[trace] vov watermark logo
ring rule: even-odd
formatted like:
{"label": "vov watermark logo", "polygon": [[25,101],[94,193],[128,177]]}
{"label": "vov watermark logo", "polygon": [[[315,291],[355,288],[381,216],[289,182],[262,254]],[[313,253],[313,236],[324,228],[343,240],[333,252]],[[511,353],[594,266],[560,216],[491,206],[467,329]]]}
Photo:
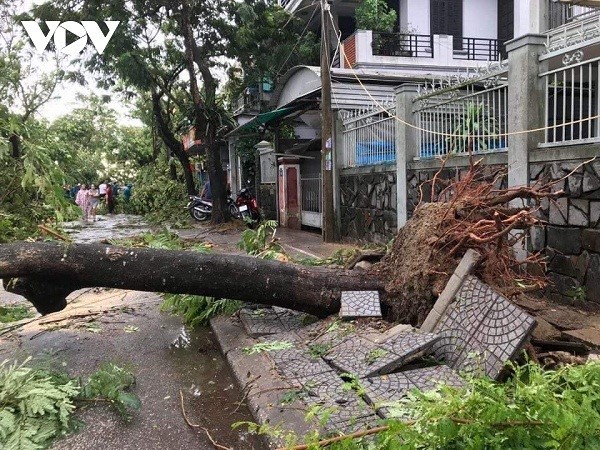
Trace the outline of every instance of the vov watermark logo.
{"label": "vov watermark logo", "polygon": [[[99,54],[102,54],[109,42],[120,22],[118,21],[104,21],[108,29],[106,36],[96,21],[83,21],[79,22],[71,21],[62,22],[58,21],[45,21],[49,31],[45,35],[36,21],[22,21],[21,23],[38,52],[45,51],[52,37],[57,50],[68,55],[74,56],[82,52],[88,43],[88,37]],[[76,38],[73,42],[67,43],[67,32],[72,33]]]}

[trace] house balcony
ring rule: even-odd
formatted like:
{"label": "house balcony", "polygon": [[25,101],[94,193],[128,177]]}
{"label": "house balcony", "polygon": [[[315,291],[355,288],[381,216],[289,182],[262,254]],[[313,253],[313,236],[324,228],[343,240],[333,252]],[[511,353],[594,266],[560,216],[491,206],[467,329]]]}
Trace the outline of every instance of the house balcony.
{"label": "house balcony", "polygon": [[499,61],[503,52],[503,43],[495,39],[473,38],[461,38],[445,35],[424,35],[374,32],[369,30],[359,30],[343,42],[340,63],[341,68],[385,68],[411,70],[427,69],[429,72],[438,70],[443,72],[448,71],[455,72],[457,68],[471,68],[480,66],[483,61]]}
{"label": "house balcony", "polygon": [[561,24],[550,29],[545,34],[547,37],[546,49],[549,54],[560,54],[564,52],[600,42],[600,10],[596,9],[589,9],[580,14],[568,17],[565,23]]}

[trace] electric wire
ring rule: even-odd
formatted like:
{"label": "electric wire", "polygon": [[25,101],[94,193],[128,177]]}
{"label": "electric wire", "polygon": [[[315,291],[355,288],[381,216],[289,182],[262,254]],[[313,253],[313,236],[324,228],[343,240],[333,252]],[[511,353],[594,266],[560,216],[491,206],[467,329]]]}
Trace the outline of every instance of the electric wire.
{"label": "electric wire", "polygon": [[274,79],[277,79],[281,73],[282,70],[285,66],[294,53],[296,48],[305,34],[311,22],[314,17],[316,12],[320,7],[319,3],[314,3],[308,6],[316,5],[302,32],[289,54],[276,73]]}

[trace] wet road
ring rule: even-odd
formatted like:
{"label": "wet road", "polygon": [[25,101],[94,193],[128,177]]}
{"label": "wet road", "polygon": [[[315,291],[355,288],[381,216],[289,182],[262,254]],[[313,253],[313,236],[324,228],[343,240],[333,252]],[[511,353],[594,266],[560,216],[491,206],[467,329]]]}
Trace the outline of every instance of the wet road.
{"label": "wet road", "polygon": [[[69,304],[64,311],[36,319],[11,333],[0,336],[0,359],[24,358],[32,354],[40,361],[47,361],[73,376],[84,377],[95,371],[102,362],[112,362],[130,369],[137,376],[134,391],[141,399],[142,407],[128,424],[104,404],[92,405],[78,410],[76,417],[86,424],[80,431],[54,443],[52,449],[211,449],[215,448],[208,435],[218,444],[236,450],[261,450],[267,448],[256,436],[248,435],[242,428],[234,430],[230,426],[237,421],[253,421],[246,406],[239,402],[245,397],[238,387],[209,329],[190,330],[182,326],[181,319],[159,311],[162,297],[156,294],[119,290],[87,289],[71,294]],[[86,242],[113,237],[107,230],[118,230],[118,237],[124,237],[125,231],[137,234],[146,227],[137,218],[133,223],[121,215],[111,219],[84,226],[80,235],[71,227],[75,241]],[[13,302],[19,300],[0,292],[0,302]]]}

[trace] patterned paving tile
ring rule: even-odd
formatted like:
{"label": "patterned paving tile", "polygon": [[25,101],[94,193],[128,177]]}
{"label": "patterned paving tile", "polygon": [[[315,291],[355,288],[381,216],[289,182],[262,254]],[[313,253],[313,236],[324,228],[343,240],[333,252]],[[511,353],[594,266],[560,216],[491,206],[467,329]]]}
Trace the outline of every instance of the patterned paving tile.
{"label": "patterned paving tile", "polygon": [[245,308],[240,311],[239,316],[248,334],[252,337],[256,337],[288,331],[283,325],[279,318],[278,314],[270,308],[247,309]]}
{"label": "patterned paving tile", "polygon": [[443,384],[454,387],[460,387],[464,386],[464,382],[457,372],[444,365],[435,366],[416,369],[403,372],[404,374],[417,389],[424,391],[436,388],[439,384]]}
{"label": "patterned paving tile", "polygon": [[376,347],[373,343],[365,339],[358,336],[352,336],[347,338],[335,346],[327,353],[323,355],[323,359],[334,367],[340,372],[345,372],[353,374],[360,377],[368,370],[368,364],[367,360],[369,353]]}
{"label": "patterned paving tile", "polygon": [[408,362],[420,357],[430,349],[439,338],[436,334],[403,333],[394,336],[383,342],[376,344],[365,338],[358,336],[349,337],[332,348],[323,358],[340,372],[354,373],[359,379],[392,372]]}
{"label": "patterned paving tile", "polygon": [[385,418],[389,416],[389,411],[387,407],[383,405],[387,402],[399,400],[408,394],[412,389],[429,390],[436,388],[440,384],[444,384],[456,387],[464,386],[462,380],[458,374],[453,370],[446,366],[437,366],[414,369],[366,379],[362,380],[361,384],[365,390],[367,400],[377,410],[378,414]]}
{"label": "patterned paving tile", "polygon": [[320,358],[313,358],[304,350],[294,348],[278,352],[270,352],[276,366],[284,376],[298,380],[319,374],[329,372],[335,374],[331,367]]}
{"label": "patterned paving tile", "polygon": [[468,276],[457,294],[456,299],[434,330],[441,335],[441,339],[434,346],[435,357],[444,361],[452,368],[471,372],[480,371],[493,378],[499,375],[505,363],[515,357],[529,335],[535,324],[535,320],[530,316],[496,293],[488,286],[481,282],[476,277]]}
{"label": "patterned paving tile", "polygon": [[423,333],[407,332],[405,333],[400,333],[377,345],[378,347],[390,353],[389,357],[378,360],[373,363],[371,369],[365,376],[373,376],[377,374],[382,374],[389,373],[406,364],[428,353],[433,346],[442,336],[431,333]]}
{"label": "patterned paving tile", "polygon": [[368,416],[374,416],[374,412],[372,408],[357,395],[357,393],[345,385],[344,381],[334,373],[322,373],[300,380],[308,395],[304,400],[309,406],[318,405],[323,408],[329,410],[330,414],[329,424],[334,428],[337,424]]}
{"label": "patterned paving tile", "polygon": [[340,317],[345,318],[368,317],[381,317],[381,311],[379,299],[379,293],[376,291],[343,291],[341,295],[341,302]]}

